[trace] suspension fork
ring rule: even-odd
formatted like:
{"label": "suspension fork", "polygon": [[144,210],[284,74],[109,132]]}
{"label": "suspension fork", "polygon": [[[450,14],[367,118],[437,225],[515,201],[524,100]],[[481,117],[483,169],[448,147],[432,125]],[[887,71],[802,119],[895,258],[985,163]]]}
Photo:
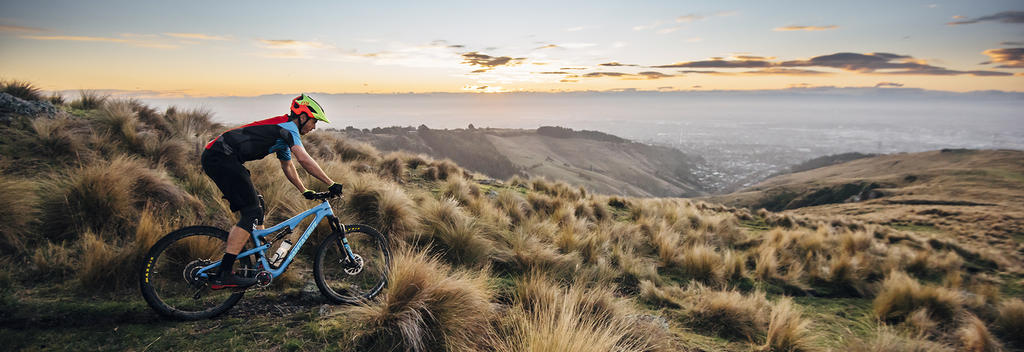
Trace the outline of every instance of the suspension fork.
{"label": "suspension fork", "polygon": [[340,234],[338,238],[336,243],[340,249],[344,249],[345,255],[347,259],[347,263],[356,263],[355,256],[351,249],[346,236],[346,229],[344,225],[341,225],[337,218],[332,215],[328,215],[328,221],[333,231],[334,231]]}

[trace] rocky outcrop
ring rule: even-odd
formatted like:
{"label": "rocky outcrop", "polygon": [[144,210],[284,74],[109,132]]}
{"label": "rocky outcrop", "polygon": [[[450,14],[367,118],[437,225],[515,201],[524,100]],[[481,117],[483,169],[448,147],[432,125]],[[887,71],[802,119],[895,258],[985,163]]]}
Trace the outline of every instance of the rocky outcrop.
{"label": "rocky outcrop", "polygon": [[47,102],[33,101],[28,101],[9,94],[0,92],[0,122],[6,125],[10,125],[12,119],[16,116],[27,116],[32,117],[41,116],[52,117],[56,116],[59,110],[53,105]]}

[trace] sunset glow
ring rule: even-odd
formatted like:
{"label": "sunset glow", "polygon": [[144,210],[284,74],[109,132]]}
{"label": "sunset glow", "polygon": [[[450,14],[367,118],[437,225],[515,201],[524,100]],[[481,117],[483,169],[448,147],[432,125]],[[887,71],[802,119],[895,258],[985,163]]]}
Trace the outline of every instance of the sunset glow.
{"label": "sunset glow", "polygon": [[333,93],[516,92],[600,91],[630,89],[655,91],[781,89],[796,87],[897,87],[955,91],[991,90],[1024,91],[1024,9],[1019,1],[880,2],[826,3],[809,1],[787,2],[588,2],[489,4],[450,2],[351,3],[347,2],[241,4],[49,1],[45,2],[4,2],[0,22],[0,78],[27,80],[46,90],[102,89],[154,96],[243,96],[300,91]]}

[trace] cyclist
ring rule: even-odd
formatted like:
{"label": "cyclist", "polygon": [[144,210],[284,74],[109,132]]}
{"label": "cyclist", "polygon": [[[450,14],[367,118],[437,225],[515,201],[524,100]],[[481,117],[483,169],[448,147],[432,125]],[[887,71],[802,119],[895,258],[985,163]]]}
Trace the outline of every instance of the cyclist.
{"label": "cyclist", "polygon": [[262,229],[264,213],[250,177],[250,173],[242,164],[248,161],[261,159],[275,152],[286,178],[308,199],[313,199],[316,193],[305,188],[298,176],[292,161],[293,156],[306,171],[317,179],[327,184],[331,193],[340,194],[343,186],[332,181],[309,155],[300,141],[300,135],[304,135],[315,129],[318,121],[329,123],[320,105],[305,93],[293,99],[289,114],[250,123],[224,132],[207,144],[201,158],[202,168],[218,187],[229,202],[232,212],[240,212],[239,221],[230,230],[222,261],[217,273],[210,278],[210,288],[216,290],[227,288],[246,288],[256,283],[256,279],[239,277],[233,273],[232,268],[236,258],[254,229]]}

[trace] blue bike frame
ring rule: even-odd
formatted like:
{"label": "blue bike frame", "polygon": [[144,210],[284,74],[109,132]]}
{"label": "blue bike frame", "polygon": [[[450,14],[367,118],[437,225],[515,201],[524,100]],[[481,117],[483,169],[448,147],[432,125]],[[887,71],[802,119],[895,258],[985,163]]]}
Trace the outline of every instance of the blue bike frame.
{"label": "blue bike frame", "polygon": [[[257,253],[263,270],[270,272],[274,278],[282,274],[286,269],[300,249],[318,225],[326,217],[333,218],[333,211],[329,203],[325,200],[320,204],[270,228],[261,230],[257,229],[253,230],[252,235],[255,247],[249,250],[239,253],[236,257],[241,258]],[[262,239],[271,234],[276,233],[287,227],[292,232],[300,222],[311,215],[316,216],[293,246],[280,266],[276,269],[272,268],[265,254],[273,243],[262,243]],[[350,259],[354,256],[344,236],[344,227],[341,227],[341,243]],[[221,265],[219,261],[200,269],[199,273],[200,277],[209,277],[208,271]],[[336,220],[332,220],[332,225],[336,225]]]}

